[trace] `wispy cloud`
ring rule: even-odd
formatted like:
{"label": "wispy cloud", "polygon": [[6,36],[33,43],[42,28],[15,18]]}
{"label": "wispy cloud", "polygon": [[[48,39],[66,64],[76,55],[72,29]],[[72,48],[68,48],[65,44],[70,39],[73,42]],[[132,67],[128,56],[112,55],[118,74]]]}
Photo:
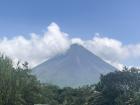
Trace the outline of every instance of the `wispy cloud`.
{"label": "wispy cloud", "polygon": [[60,53],[64,53],[70,46],[71,44],[76,43],[83,45],[86,48],[109,63],[113,65],[118,68],[122,68],[123,65],[121,63],[129,58],[129,59],[133,59],[136,57],[140,57],[140,42],[139,44],[135,44],[123,45],[123,43],[115,39],[104,37],[102,37],[98,34],[96,34],[93,38],[88,40],[84,40],[80,38],[74,38],[70,39],[68,34],[61,31],[59,26],[55,23],[51,23],[48,27],[46,31],[43,35],[38,35],[35,33],[33,33],[31,34],[29,39],[26,38],[22,36],[17,36],[11,39],[5,38],[0,39],[0,50],[3,54],[4,53],[13,59],[17,61],[17,60],[28,61],[32,67],[35,66],[45,60],[50,58],[55,55]]}

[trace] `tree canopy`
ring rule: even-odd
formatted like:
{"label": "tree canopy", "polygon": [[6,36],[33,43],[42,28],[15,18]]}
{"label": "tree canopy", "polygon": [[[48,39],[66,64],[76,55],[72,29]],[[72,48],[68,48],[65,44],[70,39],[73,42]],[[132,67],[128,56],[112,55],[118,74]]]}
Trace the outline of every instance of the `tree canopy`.
{"label": "tree canopy", "polygon": [[106,75],[101,75],[100,80],[97,84],[89,85],[77,88],[73,88],[69,87],[61,88],[58,87],[53,85],[40,83],[34,75],[32,75],[31,71],[28,67],[28,63],[26,61],[23,65],[22,63],[22,68],[18,63],[16,67],[12,65],[12,60],[5,56],[1,55],[0,58],[0,105],[31,105],[38,104],[59,105],[140,105],[140,70],[135,68],[127,69],[128,68],[123,69],[125,70],[112,72]]}

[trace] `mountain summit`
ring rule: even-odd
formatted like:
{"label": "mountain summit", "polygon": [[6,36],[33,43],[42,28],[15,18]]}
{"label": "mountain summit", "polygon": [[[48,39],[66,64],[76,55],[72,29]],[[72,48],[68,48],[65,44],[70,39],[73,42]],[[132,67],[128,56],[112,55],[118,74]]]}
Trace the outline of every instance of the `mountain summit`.
{"label": "mountain summit", "polygon": [[104,61],[100,58],[89,51],[80,45],[77,44],[73,44],[64,54],[58,55],[47,61],[39,65],[33,69],[33,74],[35,74],[40,81],[43,82],[49,83],[60,86],[61,87],[66,87],[68,86],[73,87],[77,87],[85,85],[97,83],[99,81],[100,75],[101,74],[106,74],[108,73],[116,70],[117,69]]}

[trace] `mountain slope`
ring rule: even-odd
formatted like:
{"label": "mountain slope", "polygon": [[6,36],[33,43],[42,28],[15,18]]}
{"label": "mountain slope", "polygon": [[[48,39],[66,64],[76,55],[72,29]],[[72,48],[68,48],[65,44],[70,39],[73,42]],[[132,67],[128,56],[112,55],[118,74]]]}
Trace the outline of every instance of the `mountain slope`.
{"label": "mountain slope", "polygon": [[97,83],[101,74],[105,74],[116,70],[114,67],[105,62],[101,59],[83,47],[79,45],[75,44],[73,44],[68,51],[64,54],[58,55],[51,59],[39,65],[33,69],[33,74],[34,74],[42,81],[40,82],[45,82],[60,86],[61,87],[68,86],[72,87],[76,87],[89,84]]}

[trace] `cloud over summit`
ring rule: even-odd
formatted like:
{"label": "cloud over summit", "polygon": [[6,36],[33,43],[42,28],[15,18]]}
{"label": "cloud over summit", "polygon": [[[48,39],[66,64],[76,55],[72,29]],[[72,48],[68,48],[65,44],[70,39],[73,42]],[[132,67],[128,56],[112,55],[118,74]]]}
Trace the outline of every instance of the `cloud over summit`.
{"label": "cloud over summit", "polygon": [[16,36],[11,39],[5,38],[0,39],[0,51],[5,54],[12,58],[12,59],[24,61],[28,61],[32,67],[50,58],[55,55],[60,53],[64,53],[70,46],[71,44],[76,43],[80,44],[106,61],[119,68],[123,67],[121,63],[129,58],[129,59],[133,59],[136,57],[140,57],[140,44],[137,44],[123,45],[123,43],[117,40],[105,37],[101,37],[96,35],[91,39],[87,40],[84,40],[80,38],[72,38],[70,39],[68,34],[64,32],[62,32],[59,26],[55,23],[51,23],[48,27],[46,33],[45,31],[43,35],[37,35],[36,33],[32,33],[30,36],[30,38],[28,39],[23,36]]}

